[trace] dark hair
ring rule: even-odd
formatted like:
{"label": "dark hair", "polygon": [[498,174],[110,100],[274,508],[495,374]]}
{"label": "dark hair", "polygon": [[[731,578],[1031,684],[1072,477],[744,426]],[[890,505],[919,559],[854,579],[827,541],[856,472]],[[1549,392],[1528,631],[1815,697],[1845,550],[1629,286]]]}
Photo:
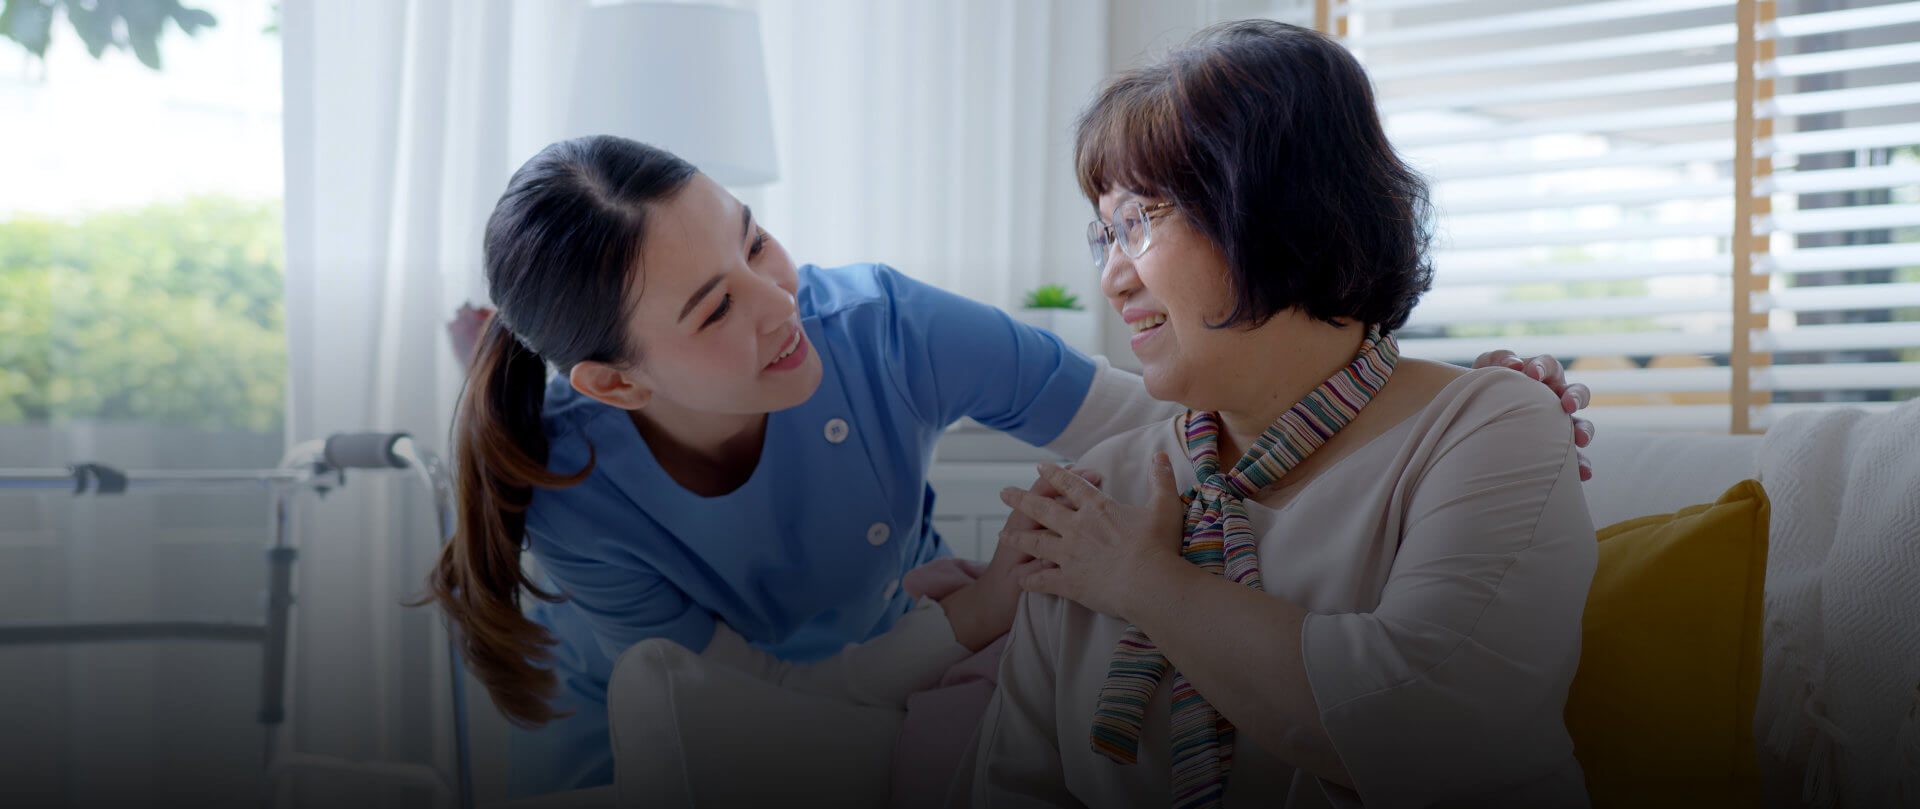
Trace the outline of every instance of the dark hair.
{"label": "dark hair", "polygon": [[1350,318],[1390,332],[1404,324],[1418,298],[1431,285],[1429,205],[1426,183],[1395,154],[1380,125],[1368,77],[1345,47],[1312,30],[1262,19],[1221,24],[1202,31],[1156,64],[1128,71],[1110,80],[1077,122],[1076,163],[1081,190],[1093,201],[1116,186],[1170,200],[1226,257],[1236,305],[1220,327],[1241,324],[1257,326],[1292,306],[1328,323]]}
{"label": "dark hair", "polygon": [[485,271],[496,311],[473,355],[454,426],[458,519],[455,537],[443,548],[421,603],[437,602],[446,614],[468,664],[506,718],[522,726],[538,726],[559,716],[548,703],[558,684],[547,663],[552,634],[520,613],[521,588],[552,603],[563,597],[542,591],[521,571],[520,556],[533,486],[562,487],[581,482],[593,469],[592,455],[584,469],[566,475],[550,471],[541,415],[549,363],[564,374],[581,361],[619,362],[635,356],[625,332],[628,298],[650,204],[672,196],[689,182],[697,169],[668,152],[627,139],[601,136],[555,142],[515,172],[487,222],[484,239]]}

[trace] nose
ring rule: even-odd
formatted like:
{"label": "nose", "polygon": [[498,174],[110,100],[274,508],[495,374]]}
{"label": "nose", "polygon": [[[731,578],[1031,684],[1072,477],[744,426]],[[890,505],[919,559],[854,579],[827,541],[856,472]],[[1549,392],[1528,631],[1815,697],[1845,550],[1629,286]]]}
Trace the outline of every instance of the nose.
{"label": "nose", "polygon": [[1133,261],[1118,245],[1109,245],[1106,265],[1101,272],[1100,285],[1102,292],[1116,311],[1122,309],[1126,298],[1139,287],[1139,281]]}
{"label": "nose", "polygon": [[798,309],[794,293],[773,278],[757,274],[753,274],[754,282],[759,329],[763,333],[771,333],[783,330]]}

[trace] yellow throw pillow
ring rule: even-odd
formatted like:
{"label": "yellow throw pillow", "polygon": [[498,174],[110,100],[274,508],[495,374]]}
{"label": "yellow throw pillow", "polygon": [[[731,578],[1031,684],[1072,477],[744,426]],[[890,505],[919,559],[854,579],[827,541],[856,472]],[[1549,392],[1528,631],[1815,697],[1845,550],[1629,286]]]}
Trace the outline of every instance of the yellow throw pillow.
{"label": "yellow throw pillow", "polygon": [[1714,503],[1626,521],[1598,530],[1599,562],[1584,616],[1582,656],[1564,712],[1594,807],[1651,807],[1758,806],[1760,783],[1752,720],[1760,677],[1762,610],[1770,505],[1758,481],[1736,483]]}

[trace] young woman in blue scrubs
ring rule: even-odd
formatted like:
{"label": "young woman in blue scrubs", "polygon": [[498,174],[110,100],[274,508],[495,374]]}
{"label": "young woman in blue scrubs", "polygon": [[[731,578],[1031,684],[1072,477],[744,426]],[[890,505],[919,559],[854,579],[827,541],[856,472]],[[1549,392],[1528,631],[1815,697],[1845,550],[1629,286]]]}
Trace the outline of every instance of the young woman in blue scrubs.
{"label": "young woman in blue scrubs", "polygon": [[[697,653],[724,629],[783,661],[811,662],[888,632],[915,605],[899,584],[906,571],[951,552],[930,525],[929,460],[943,429],[963,416],[1073,458],[1108,435],[1164,418],[1174,406],[1148,398],[1138,378],[1083,355],[989,306],[919,283],[885,266],[798,267],[738,201],[683,160],[632,140],[603,136],[554,143],[515,172],[484,234],[487,279],[497,310],[477,348],[455,427],[460,523],[429,584],[462,641],[467,663],[511,722],[512,792],[525,795],[612,783],[605,687],[615,658],[639,640],[665,637]],[[937,604],[956,642],[978,650],[1008,629],[1028,556],[997,552],[985,575]],[[1563,396],[1569,413],[1585,405],[1585,387],[1565,385],[1557,363],[1545,356],[1523,366]],[[539,562],[541,582],[522,572],[523,549]],[[1505,353],[1481,359],[1523,367]],[[1575,418],[1583,445],[1593,428]],[[537,596],[523,613],[521,590]]]}

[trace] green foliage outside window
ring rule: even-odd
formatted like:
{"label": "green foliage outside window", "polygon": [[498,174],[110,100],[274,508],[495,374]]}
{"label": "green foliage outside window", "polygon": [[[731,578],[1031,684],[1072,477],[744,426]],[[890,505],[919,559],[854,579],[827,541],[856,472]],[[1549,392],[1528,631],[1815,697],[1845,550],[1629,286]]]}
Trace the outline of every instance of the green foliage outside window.
{"label": "green foliage outside window", "polygon": [[[1633,317],[1587,318],[1541,321],[1511,321],[1449,325],[1445,330],[1446,337],[1524,337],[1556,335],[1657,331],[1662,328],[1653,317]],[[1516,311],[1524,312],[1529,302],[1610,297],[1641,296],[1648,294],[1648,284],[1642,280],[1611,281],[1549,282],[1515,285],[1503,290],[1502,303],[1512,303]]]}
{"label": "green foliage outside window", "polygon": [[86,421],[124,421],[258,432],[278,431],[283,418],[287,349],[284,336],[282,230],[280,204],[198,196],[179,203],[99,213],[72,220],[24,217],[0,222],[0,424]]}
{"label": "green foliage outside window", "polygon": [[162,69],[159,41],[169,21],[190,36],[202,29],[216,25],[216,18],[204,10],[185,7],[179,0],[0,0],[0,36],[12,40],[37,57],[43,58],[52,39],[56,16],[64,16],[92,56],[98,60],[108,48],[131,50],[145,66],[155,70]]}

